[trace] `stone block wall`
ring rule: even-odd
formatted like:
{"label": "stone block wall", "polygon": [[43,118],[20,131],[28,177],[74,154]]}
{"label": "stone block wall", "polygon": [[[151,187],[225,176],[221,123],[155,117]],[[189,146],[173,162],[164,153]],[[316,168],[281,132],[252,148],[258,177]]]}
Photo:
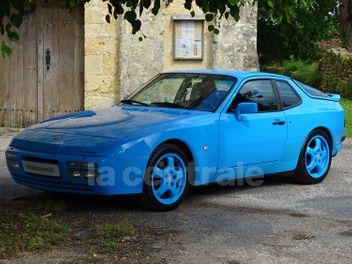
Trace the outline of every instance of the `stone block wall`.
{"label": "stone block wall", "polygon": [[[204,55],[203,60],[174,60],[173,55],[173,24],[172,15],[177,14],[189,14],[189,11],[185,10],[183,5],[184,1],[174,1],[169,5],[163,6],[159,14],[155,17],[151,14],[144,14],[142,18],[142,32],[148,37],[144,41],[139,42],[137,37],[132,35],[130,25],[125,21],[121,21],[120,42],[120,66],[121,74],[119,78],[120,88],[120,96],[122,97],[129,94],[158,73],[162,71],[186,69],[218,69],[241,70],[258,70],[259,66],[257,50],[257,6],[248,5],[241,9],[241,19],[238,23],[231,19],[218,21],[220,26],[220,34],[216,36],[208,32],[207,28],[208,24],[204,21]],[[198,9],[194,9],[197,15],[204,14]]]}
{"label": "stone block wall", "polygon": [[224,19],[220,21],[220,35],[214,36],[213,49],[213,62],[212,67],[213,69],[236,70],[248,70],[255,71],[259,69],[259,63],[257,49],[257,7],[248,4],[241,9],[240,17],[242,18],[237,23],[234,19],[230,18],[227,20]]}
{"label": "stone block wall", "polygon": [[[130,24],[121,18],[109,24],[105,22],[104,18],[107,11],[106,4],[100,0],[95,0],[86,5],[85,20],[85,34],[86,38],[85,51],[85,108],[97,108],[108,107],[132,92],[159,72],[175,69],[212,69],[255,70],[259,68],[257,49],[257,7],[249,5],[241,9],[241,19],[238,23],[233,20],[220,20],[220,34],[215,36],[207,31],[207,23],[204,21],[204,60],[173,60],[173,25],[172,14],[189,14],[189,11],[185,10],[183,5],[184,1],[176,0],[166,6],[162,6],[159,14],[155,16],[149,12],[144,12],[142,18],[142,28],[140,33],[132,36]],[[137,39],[142,34],[147,36],[142,42]],[[203,14],[200,10],[195,9],[196,14]]]}
{"label": "stone block wall", "polygon": [[[120,40],[119,59],[119,66],[120,72],[119,77],[120,97],[130,94],[133,91],[137,89],[144,83],[163,70],[163,58],[164,41],[163,36],[165,32],[164,22],[165,16],[162,9],[158,16],[155,16],[149,12],[145,12],[143,15],[143,23],[141,32],[134,35],[132,33],[132,27],[127,21],[120,19],[120,28],[121,28],[119,36]],[[142,34],[146,35],[146,37],[143,41],[139,41],[138,38]]]}
{"label": "stone block wall", "polygon": [[85,5],[85,108],[88,109],[105,108],[111,106],[117,102],[119,98],[118,80],[119,76],[119,31],[120,29],[118,21],[112,20],[110,24],[106,23],[105,18],[107,11],[106,1],[105,3],[100,0],[93,0]]}

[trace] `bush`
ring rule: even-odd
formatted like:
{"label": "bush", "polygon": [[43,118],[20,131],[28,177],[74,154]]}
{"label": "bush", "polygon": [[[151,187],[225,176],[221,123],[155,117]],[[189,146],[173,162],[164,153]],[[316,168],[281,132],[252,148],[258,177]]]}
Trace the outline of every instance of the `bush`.
{"label": "bush", "polygon": [[319,67],[319,63],[313,62],[315,63],[310,63],[298,60],[299,61],[289,61],[284,63],[283,66],[283,74],[289,76],[302,82],[316,87],[319,86],[321,76],[320,75]]}
{"label": "bush", "polygon": [[340,48],[341,49],[331,49],[325,52],[320,62],[320,68],[322,75],[322,79],[321,86],[324,92],[338,93],[347,98],[352,98],[352,53]]}
{"label": "bush", "polygon": [[313,86],[318,87],[320,82],[321,77],[319,67],[319,63],[315,62],[309,62],[298,60],[290,60],[284,62],[280,65],[276,64],[266,67],[264,67],[264,70],[270,72],[284,75],[289,76],[302,82]]}

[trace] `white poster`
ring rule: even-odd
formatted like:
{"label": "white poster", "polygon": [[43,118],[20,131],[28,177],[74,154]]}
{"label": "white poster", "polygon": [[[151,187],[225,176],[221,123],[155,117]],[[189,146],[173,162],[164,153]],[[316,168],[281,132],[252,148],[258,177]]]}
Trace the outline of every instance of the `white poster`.
{"label": "white poster", "polygon": [[182,22],[182,31],[181,38],[184,39],[194,39],[195,37],[195,23],[191,21],[184,21],[186,22]]}
{"label": "white poster", "polygon": [[187,39],[177,39],[176,42],[176,56],[179,57],[184,58],[191,57],[192,55],[192,53],[191,40]]}

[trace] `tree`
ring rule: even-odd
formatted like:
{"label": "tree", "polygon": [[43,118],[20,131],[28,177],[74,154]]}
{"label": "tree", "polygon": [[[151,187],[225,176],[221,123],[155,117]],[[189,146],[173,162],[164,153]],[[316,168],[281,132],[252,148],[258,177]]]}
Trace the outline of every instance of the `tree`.
{"label": "tree", "polygon": [[344,42],[345,47],[349,50],[352,51],[352,0],[341,0],[340,3],[339,7],[340,13],[340,18],[342,33],[342,38]]}
{"label": "tree", "polygon": [[320,0],[318,5],[313,9],[301,7],[297,7],[295,11],[295,17],[293,21],[283,21],[280,23],[270,18],[269,11],[264,1],[259,0],[258,21],[258,49],[260,56],[261,64],[276,62],[287,60],[293,57],[297,59],[308,60],[313,60],[319,58],[319,50],[317,47],[317,43],[322,40],[327,40],[333,38],[339,38],[340,33],[340,29],[338,11],[338,0]]}
{"label": "tree", "polygon": [[[20,36],[17,33],[16,29],[22,24],[23,16],[33,12],[38,4],[47,4],[50,2],[59,2],[62,7],[68,9],[72,9],[79,5],[89,2],[91,0],[2,0],[0,7],[0,31],[2,35],[6,35],[9,41],[17,42]],[[101,0],[107,3],[107,11],[106,20],[109,24],[112,18],[117,19],[120,15],[132,25],[132,31],[135,35],[139,31],[142,25],[140,18],[145,10],[150,10],[154,15],[158,15],[162,2],[168,4],[174,0]],[[240,8],[247,4],[254,4],[259,0],[183,0],[185,9],[189,10],[192,17],[195,13],[193,7],[198,6],[204,12],[206,20],[209,24],[208,29],[216,34],[220,32],[215,23],[218,19],[224,18],[227,19],[231,17],[238,21],[240,18]],[[289,21],[295,16],[296,7],[313,8],[317,0],[264,0],[269,11],[268,14],[273,19],[280,21],[284,20]],[[5,42],[2,42],[1,51],[3,55],[11,55],[11,50]],[[138,38],[142,40],[143,36]]]}

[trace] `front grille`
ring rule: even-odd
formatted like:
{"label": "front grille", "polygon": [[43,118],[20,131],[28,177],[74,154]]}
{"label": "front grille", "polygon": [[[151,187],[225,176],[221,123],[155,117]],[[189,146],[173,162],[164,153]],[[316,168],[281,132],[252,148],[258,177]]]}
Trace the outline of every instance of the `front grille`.
{"label": "front grille", "polygon": [[88,183],[79,183],[65,182],[58,180],[45,178],[38,176],[40,177],[32,176],[26,176],[17,174],[13,174],[13,177],[16,182],[20,184],[26,185],[35,188],[56,191],[77,191],[90,192],[93,190],[93,186],[88,185]]}

